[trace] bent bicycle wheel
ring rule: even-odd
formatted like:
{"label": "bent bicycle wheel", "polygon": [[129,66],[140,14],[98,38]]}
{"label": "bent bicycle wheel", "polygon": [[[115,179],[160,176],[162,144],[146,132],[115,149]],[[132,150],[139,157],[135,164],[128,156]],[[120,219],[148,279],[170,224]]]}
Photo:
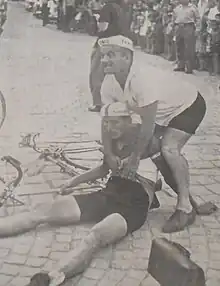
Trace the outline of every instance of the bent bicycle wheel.
{"label": "bent bicycle wheel", "polygon": [[6,117],[6,104],[5,99],[2,92],[0,90],[0,130],[1,128],[2,127]]}

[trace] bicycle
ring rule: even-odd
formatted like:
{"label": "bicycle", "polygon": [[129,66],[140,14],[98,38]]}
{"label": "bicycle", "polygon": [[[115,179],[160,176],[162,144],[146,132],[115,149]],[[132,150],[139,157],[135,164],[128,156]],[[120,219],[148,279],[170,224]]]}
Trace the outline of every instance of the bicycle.
{"label": "bicycle", "polygon": [[[39,133],[35,134],[30,134],[30,133],[23,136],[22,140],[19,144],[20,147],[27,147],[31,148],[39,154],[40,154],[39,159],[47,161],[59,166],[62,173],[66,173],[73,177],[78,175],[82,172],[88,171],[91,168],[75,161],[80,160],[84,161],[88,160],[92,161],[96,158],[89,159],[77,158],[70,158],[68,154],[80,154],[94,151],[98,151],[102,153],[102,147],[100,142],[91,140],[72,141],[71,143],[95,143],[98,145],[95,147],[85,147],[69,149],[65,149],[57,146],[57,145],[42,149],[37,147],[36,138],[39,137]],[[215,212],[218,208],[214,203],[210,202],[206,202],[199,205],[190,194],[190,200],[192,205],[196,211],[198,215],[209,215]],[[155,188],[156,192],[162,190],[162,180],[159,177],[159,170],[156,171],[156,178],[155,182],[137,173],[135,178],[140,182],[144,183],[146,187],[151,188]],[[94,182],[88,182],[88,187],[79,187],[73,189],[74,193],[77,191],[82,191],[82,189],[84,194],[86,189],[88,189],[88,192],[96,191],[99,187],[99,189],[105,186],[108,176],[106,178],[93,181]],[[161,136],[163,136],[164,128],[157,130],[155,148],[153,146],[151,156],[153,157],[156,153],[160,147]],[[60,191],[53,191],[59,195]],[[52,183],[51,185],[52,189],[54,186]],[[169,192],[168,196],[172,196]],[[163,190],[166,194],[168,192]],[[60,142],[56,142],[57,144]],[[41,172],[39,169],[39,173]]]}

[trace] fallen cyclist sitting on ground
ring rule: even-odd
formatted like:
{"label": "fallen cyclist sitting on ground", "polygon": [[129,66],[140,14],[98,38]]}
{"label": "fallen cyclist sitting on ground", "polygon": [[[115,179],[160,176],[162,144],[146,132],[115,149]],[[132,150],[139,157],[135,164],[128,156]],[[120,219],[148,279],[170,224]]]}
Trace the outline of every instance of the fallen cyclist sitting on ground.
{"label": "fallen cyclist sitting on ground", "polygon": [[[103,108],[105,123],[111,135],[114,154],[118,155],[118,169],[114,169],[110,178],[107,183],[105,188],[100,191],[94,193],[82,195],[70,196],[75,190],[71,189],[79,184],[94,180],[106,176],[109,172],[109,166],[104,158],[103,164],[83,174],[73,178],[63,185],[61,192],[65,196],[52,203],[43,214],[42,209],[38,208],[38,213],[34,211],[28,215],[28,219],[22,218],[24,227],[24,221],[30,220],[40,223],[46,222],[50,224],[55,223],[66,223],[89,222],[93,221],[98,222],[91,230],[90,234],[84,239],[77,249],[73,250],[62,260],[58,264],[51,273],[38,273],[32,277],[29,286],[47,285],[56,286],[61,284],[64,280],[82,272],[89,264],[95,251],[102,247],[119,240],[128,234],[140,228],[146,220],[148,210],[159,207],[159,203],[155,195],[156,187],[148,181],[137,174],[134,181],[121,177],[126,159],[132,152],[136,135],[140,126],[139,124],[132,124],[132,120],[126,105],[122,103],[117,102]],[[159,134],[155,134],[143,157],[149,157],[160,149],[159,138]],[[1,233],[6,231],[1,228]],[[6,228],[8,227],[8,222]]]}
{"label": "fallen cyclist sitting on ground", "polygon": [[[44,285],[57,286],[61,284],[64,280],[83,272],[90,262],[94,253],[102,247],[116,242],[131,233],[139,229],[145,223],[149,209],[160,207],[155,195],[156,185],[151,181],[147,180],[136,174],[136,180],[132,181],[126,178],[120,176],[120,168],[111,174],[111,175],[105,187],[99,191],[88,194],[59,196],[52,202],[39,205],[27,212],[8,217],[0,220],[0,236],[9,236],[21,233],[34,228],[39,225],[45,223],[59,225],[65,225],[83,222],[97,222],[90,232],[82,241],[78,247],[68,253],[55,267],[51,273],[39,273],[33,276],[29,285],[41,286]],[[104,117],[110,118],[111,116],[119,122],[116,129],[111,126],[113,138],[118,138],[124,133],[123,128],[130,124],[130,117],[126,107],[122,104],[120,116],[115,116],[115,110],[114,105],[118,108],[118,103],[112,104],[110,114]],[[109,172],[109,168],[105,162],[100,166],[95,168],[85,173],[73,178],[67,185],[74,186],[86,182],[95,180],[96,178],[105,177]],[[68,192],[62,191],[66,194]],[[126,156],[126,154],[120,157]]]}
{"label": "fallen cyclist sitting on ground", "polygon": [[[102,101],[104,105],[114,102],[119,102],[126,103],[135,113],[141,117],[141,125],[133,151],[130,157],[124,162],[123,173],[128,178],[133,179],[136,173],[141,158],[147,146],[148,146],[156,125],[164,127],[164,133],[161,139],[161,152],[158,157],[154,157],[153,161],[163,176],[166,182],[178,195],[176,210],[163,227],[163,231],[169,233],[182,230],[194,222],[196,215],[190,196],[190,180],[189,169],[187,161],[182,154],[182,150],[184,146],[195,132],[201,123],[206,113],[206,103],[202,95],[198,92],[197,88],[171,72],[145,64],[143,69],[140,68],[141,62],[137,65],[133,64],[134,54],[133,44],[131,40],[122,36],[115,36],[108,38],[99,40],[98,45],[100,46],[101,60],[105,75],[105,79],[102,86]],[[106,160],[111,169],[117,168],[118,161],[116,157],[112,152],[112,148],[109,133],[103,120],[103,141]]]}

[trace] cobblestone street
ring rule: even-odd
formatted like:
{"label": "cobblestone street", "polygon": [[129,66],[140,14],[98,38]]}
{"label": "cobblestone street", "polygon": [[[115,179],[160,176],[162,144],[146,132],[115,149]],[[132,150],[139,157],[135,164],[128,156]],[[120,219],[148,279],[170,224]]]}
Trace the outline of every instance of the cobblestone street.
{"label": "cobblestone street", "polygon": [[[26,12],[22,3],[11,2],[9,6],[8,19],[3,33],[0,39],[0,89],[5,96],[7,107],[7,115],[6,120],[0,132],[1,145],[0,146],[1,156],[10,154],[25,164],[36,158],[37,154],[26,148],[19,148],[18,144],[22,134],[29,132],[41,132],[40,142],[49,140],[66,141],[81,138],[99,139],[99,128],[100,120],[99,115],[87,112],[87,108],[91,103],[88,81],[91,49],[95,39],[84,34],[67,34],[57,31],[54,25],[42,26],[42,22],[34,18],[31,13]],[[159,285],[147,272],[148,261],[152,238],[162,236],[180,243],[191,252],[191,258],[204,269],[207,280],[207,286],[220,286],[220,211],[210,216],[198,216],[194,225],[182,232],[170,235],[161,234],[161,227],[172,212],[175,206],[176,198],[168,196],[165,192],[160,192],[159,196],[161,204],[161,208],[150,213],[147,221],[143,227],[116,245],[107,248],[97,253],[89,268],[81,275],[69,281],[64,285],[91,286],[154,286]],[[57,228],[39,227],[34,231],[14,238],[0,239],[0,286],[25,286],[33,274],[42,270],[51,270],[54,264],[70,250],[76,247],[82,238],[88,233],[90,226],[85,225]],[[207,114],[196,135],[192,138],[184,149],[186,156],[189,161],[191,177],[191,191],[197,202],[214,201],[220,208],[220,117],[219,113],[220,103],[220,92],[217,79],[209,77],[206,72],[192,75],[180,74],[179,76],[196,84],[207,101]],[[17,194],[39,193],[52,191],[44,178],[59,181],[63,180],[66,176],[60,173],[58,167],[52,165],[41,175],[30,178],[25,177],[17,190]],[[152,65],[172,71],[172,64],[159,57],[144,54],[137,50],[135,60],[142,65]],[[50,193],[40,195],[28,195],[20,197],[29,205],[48,201],[53,197]],[[155,170],[151,163],[147,161],[142,163],[140,168],[143,174],[155,180]],[[13,212],[19,212],[25,207],[17,207]],[[0,169],[2,175],[6,168],[2,165]],[[83,136],[77,132],[88,134]],[[179,92],[184,96],[184,90]],[[0,210],[0,216],[5,214]]]}

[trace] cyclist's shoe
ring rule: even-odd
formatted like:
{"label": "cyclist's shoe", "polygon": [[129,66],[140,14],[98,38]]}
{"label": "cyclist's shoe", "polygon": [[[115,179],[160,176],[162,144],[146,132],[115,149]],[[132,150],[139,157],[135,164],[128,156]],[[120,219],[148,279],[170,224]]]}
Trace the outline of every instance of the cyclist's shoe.
{"label": "cyclist's shoe", "polygon": [[195,220],[196,216],[196,213],[194,209],[189,213],[183,212],[185,211],[179,210],[177,209],[173,214],[168,220],[165,224],[162,230],[165,233],[171,233],[178,232],[183,230],[188,226],[193,224]]}

